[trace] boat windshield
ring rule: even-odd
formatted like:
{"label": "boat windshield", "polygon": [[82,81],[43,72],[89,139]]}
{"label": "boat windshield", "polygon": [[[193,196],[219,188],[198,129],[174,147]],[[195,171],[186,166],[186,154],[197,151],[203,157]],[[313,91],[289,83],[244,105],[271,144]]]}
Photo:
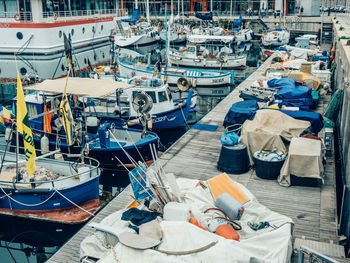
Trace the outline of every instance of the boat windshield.
{"label": "boat windshield", "polygon": [[159,87],[163,85],[163,84],[162,80],[158,79],[150,79],[134,78],[129,81],[129,84],[139,87]]}

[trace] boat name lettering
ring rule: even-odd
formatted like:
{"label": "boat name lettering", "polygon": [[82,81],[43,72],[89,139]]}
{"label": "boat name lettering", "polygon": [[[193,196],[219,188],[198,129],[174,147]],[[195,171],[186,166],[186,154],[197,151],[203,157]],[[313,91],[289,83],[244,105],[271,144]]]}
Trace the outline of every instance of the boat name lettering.
{"label": "boat name lettering", "polygon": [[167,117],[169,116],[160,116],[162,117],[158,117],[152,120],[153,123],[156,123],[164,121],[172,121],[176,119],[176,116],[174,116],[170,118]]}
{"label": "boat name lettering", "polygon": [[224,78],[220,78],[218,79],[213,79],[212,81],[213,83],[217,83],[224,82]]}
{"label": "boat name lettering", "polygon": [[32,146],[34,146],[33,137],[28,134],[24,131],[23,133],[23,137],[24,141],[25,141],[31,145]]}

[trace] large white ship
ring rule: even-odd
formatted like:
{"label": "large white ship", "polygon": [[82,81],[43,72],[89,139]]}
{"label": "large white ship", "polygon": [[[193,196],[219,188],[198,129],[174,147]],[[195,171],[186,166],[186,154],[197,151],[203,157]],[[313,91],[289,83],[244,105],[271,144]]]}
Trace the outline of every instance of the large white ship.
{"label": "large white ship", "polygon": [[64,33],[71,40],[73,51],[73,57],[76,63],[76,73],[86,71],[89,66],[89,62],[93,65],[105,63],[110,60],[111,38],[111,33],[116,27],[116,18],[127,15],[123,7],[123,1],[113,0],[106,0],[100,1],[88,0],[84,1],[68,0],[57,1],[51,0],[5,0],[0,2],[0,83],[15,81],[17,69],[23,78],[30,76],[42,79],[60,77],[66,74],[66,60],[64,56]]}

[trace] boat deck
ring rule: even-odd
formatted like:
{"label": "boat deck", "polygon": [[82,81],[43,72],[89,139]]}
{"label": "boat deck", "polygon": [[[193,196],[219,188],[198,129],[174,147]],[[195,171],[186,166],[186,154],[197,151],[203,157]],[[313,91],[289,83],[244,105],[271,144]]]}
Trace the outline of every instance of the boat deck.
{"label": "boat deck", "polygon": [[[238,175],[230,175],[231,178],[247,187],[257,198],[262,204],[274,211],[292,218],[295,224],[294,233],[295,238],[327,243],[332,242],[338,245],[335,188],[335,173],[334,160],[332,157],[327,159],[325,167],[325,183],[319,187],[302,187],[298,186],[282,187],[276,181],[262,180],[255,176],[254,170]],[[240,100],[239,91],[261,77],[266,68],[270,63],[271,57],[254,73],[243,82],[209,113],[199,123],[209,125],[201,127],[209,127],[214,129],[191,129],[185,134],[161,156],[160,161],[166,172],[173,172],[176,176],[201,180],[206,180],[220,173],[216,167],[221,147],[220,138],[224,130],[222,125],[225,114],[233,103]],[[85,226],[54,255],[47,261],[52,263],[73,262],[79,262],[79,249],[80,243],[85,237],[94,232],[89,227]],[[127,187],[122,193],[111,201],[93,220],[98,222],[106,216],[126,206],[131,200],[131,188]],[[322,112],[330,97],[320,101],[317,111]],[[214,125],[219,126],[216,130]]]}

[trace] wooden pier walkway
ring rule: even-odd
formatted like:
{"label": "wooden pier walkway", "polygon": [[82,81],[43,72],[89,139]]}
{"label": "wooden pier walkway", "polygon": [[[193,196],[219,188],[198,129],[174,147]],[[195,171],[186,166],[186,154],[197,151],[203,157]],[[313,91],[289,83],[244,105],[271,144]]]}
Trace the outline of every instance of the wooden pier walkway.
{"label": "wooden pier walkway", "polygon": [[[275,181],[263,180],[256,177],[253,170],[241,175],[230,175],[231,178],[247,187],[257,198],[262,204],[274,211],[292,218],[295,223],[294,237],[302,239],[328,243],[332,241],[338,245],[335,190],[335,172],[334,161],[332,157],[327,159],[325,167],[325,183],[319,187],[282,187]],[[221,147],[220,138],[224,131],[222,124],[225,116],[233,102],[240,101],[239,91],[249,86],[253,82],[261,77],[271,60],[271,57],[262,66],[243,82],[199,122],[203,124],[217,125],[218,129],[214,131],[191,129],[186,133],[161,156],[160,161],[166,172],[173,172],[175,176],[202,180],[206,180],[220,173],[216,167]],[[85,226],[75,235],[47,261],[53,263],[79,262],[79,250],[80,242],[95,231]],[[98,222],[108,215],[126,206],[131,200],[131,188],[127,187],[122,193],[111,201],[92,221]],[[328,99],[320,101],[318,110],[323,111]]]}

